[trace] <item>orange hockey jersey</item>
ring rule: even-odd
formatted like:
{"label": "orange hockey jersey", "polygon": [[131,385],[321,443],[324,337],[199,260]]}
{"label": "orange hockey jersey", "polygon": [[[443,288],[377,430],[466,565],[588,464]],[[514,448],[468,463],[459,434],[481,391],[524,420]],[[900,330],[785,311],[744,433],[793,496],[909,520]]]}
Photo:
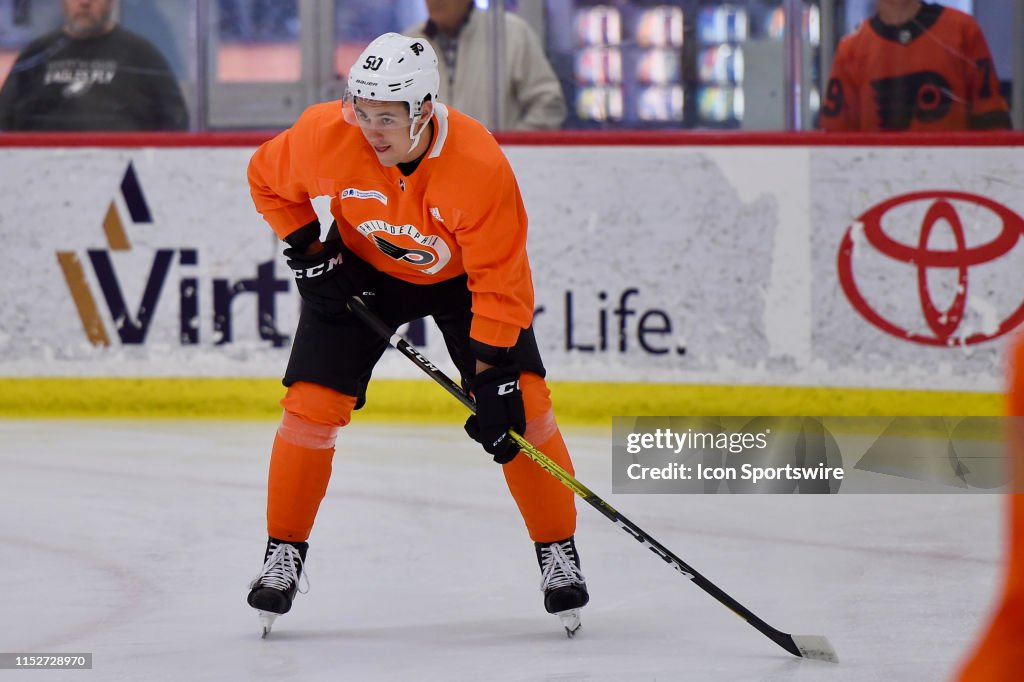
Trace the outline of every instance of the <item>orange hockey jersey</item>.
{"label": "orange hockey jersey", "polygon": [[472,338],[495,347],[514,346],[520,330],[532,324],[534,298],[531,273],[526,252],[527,216],[513,171],[493,136],[478,122],[441,104],[435,104],[434,135],[429,151],[412,174],[405,177],[397,167],[382,167],[359,128],[344,122],[340,101],[312,105],[291,128],[262,145],[253,156],[247,173],[255,206],[281,239],[317,218],[309,199],[324,195],[331,196],[330,208],[346,246],[378,270],[408,282],[431,285],[468,272],[468,286],[472,293]]}
{"label": "orange hockey jersey", "polygon": [[1010,119],[1007,104],[999,94],[998,83],[989,49],[980,29],[972,17],[955,9],[925,3],[912,20],[899,26],[886,25],[876,16],[862,23],[855,32],[843,38],[837,49],[820,117],[820,127],[832,131],[935,131],[1010,128]]}

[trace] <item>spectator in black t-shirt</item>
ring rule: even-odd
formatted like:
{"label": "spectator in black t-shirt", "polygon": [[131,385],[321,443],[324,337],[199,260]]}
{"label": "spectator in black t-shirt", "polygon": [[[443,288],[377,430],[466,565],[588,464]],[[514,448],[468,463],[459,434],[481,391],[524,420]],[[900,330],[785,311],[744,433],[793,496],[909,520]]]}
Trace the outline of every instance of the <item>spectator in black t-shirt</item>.
{"label": "spectator in black t-shirt", "polygon": [[116,131],[183,130],[188,128],[188,114],[179,84],[163,56],[145,39],[117,25],[112,16],[116,0],[62,0],[65,23],[63,28],[34,40],[19,55],[0,93],[0,129],[14,131]]}

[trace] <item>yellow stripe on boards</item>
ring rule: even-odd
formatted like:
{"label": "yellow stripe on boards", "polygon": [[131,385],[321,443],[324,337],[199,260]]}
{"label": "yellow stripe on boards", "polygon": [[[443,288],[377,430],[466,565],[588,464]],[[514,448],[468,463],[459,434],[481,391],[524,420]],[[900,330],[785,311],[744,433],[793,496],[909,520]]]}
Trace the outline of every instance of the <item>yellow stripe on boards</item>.
{"label": "yellow stripe on boards", "polygon": [[[796,415],[843,416],[995,416],[1003,413],[1004,398],[1001,394],[961,392],[848,388],[554,382],[551,386],[556,416],[562,424],[610,425],[612,416],[773,416]],[[140,378],[0,378],[0,418],[154,418],[279,419],[281,411],[278,402],[286,391],[278,379]],[[465,408],[431,380],[376,380],[370,383],[367,405],[355,415],[357,420],[409,422],[462,422],[468,414]]]}

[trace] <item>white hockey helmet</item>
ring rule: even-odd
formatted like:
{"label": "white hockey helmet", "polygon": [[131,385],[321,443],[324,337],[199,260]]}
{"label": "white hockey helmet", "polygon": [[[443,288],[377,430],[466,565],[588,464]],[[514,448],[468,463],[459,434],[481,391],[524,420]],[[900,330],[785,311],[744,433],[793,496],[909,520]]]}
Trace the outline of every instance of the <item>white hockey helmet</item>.
{"label": "white hockey helmet", "polygon": [[436,103],[440,82],[437,56],[429,42],[424,39],[408,37],[397,33],[386,33],[373,40],[361,54],[349,72],[344,104],[347,113],[356,99],[390,102],[404,102],[408,104],[410,118],[414,128],[420,119],[424,102],[428,96]]}

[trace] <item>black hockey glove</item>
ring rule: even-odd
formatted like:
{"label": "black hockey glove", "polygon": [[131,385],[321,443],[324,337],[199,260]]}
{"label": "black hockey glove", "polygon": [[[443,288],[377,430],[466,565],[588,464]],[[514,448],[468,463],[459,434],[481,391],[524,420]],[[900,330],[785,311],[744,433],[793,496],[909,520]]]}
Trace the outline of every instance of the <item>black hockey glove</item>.
{"label": "black hockey glove", "polygon": [[338,238],[323,243],[323,248],[315,253],[305,253],[303,249],[291,247],[284,250],[288,265],[293,271],[297,288],[302,299],[317,312],[329,316],[337,316],[345,314],[347,310],[347,300],[352,294],[360,293],[350,268],[342,264],[341,242]]}
{"label": "black hockey glove", "polygon": [[519,446],[507,433],[511,429],[522,435],[526,424],[524,404],[519,384],[520,372],[518,365],[506,365],[488,368],[475,376],[471,383],[471,389],[476,401],[477,412],[466,420],[465,429],[469,436],[481,444],[486,452],[492,455],[495,462],[505,464],[511,461],[520,450]]}

